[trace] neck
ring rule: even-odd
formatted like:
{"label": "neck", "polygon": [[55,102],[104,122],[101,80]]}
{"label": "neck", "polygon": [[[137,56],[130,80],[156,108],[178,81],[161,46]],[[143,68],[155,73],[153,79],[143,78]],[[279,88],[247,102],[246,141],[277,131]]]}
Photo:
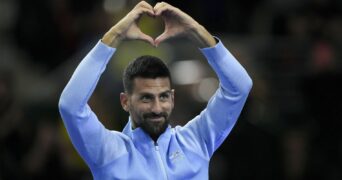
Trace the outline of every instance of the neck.
{"label": "neck", "polygon": [[151,139],[155,142],[157,142],[158,139],[160,135],[156,136],[157,135],[150,135]]}

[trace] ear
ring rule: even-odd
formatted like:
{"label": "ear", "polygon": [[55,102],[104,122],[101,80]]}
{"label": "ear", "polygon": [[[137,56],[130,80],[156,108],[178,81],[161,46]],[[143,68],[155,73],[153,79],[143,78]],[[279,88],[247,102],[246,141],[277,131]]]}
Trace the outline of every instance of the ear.
{"label": "ear", "polygon": [[129,106],[128,104],[129,98],[127,93],[121,92],[120,95],[120,102],[123,109],[127,112],[129,111]]}

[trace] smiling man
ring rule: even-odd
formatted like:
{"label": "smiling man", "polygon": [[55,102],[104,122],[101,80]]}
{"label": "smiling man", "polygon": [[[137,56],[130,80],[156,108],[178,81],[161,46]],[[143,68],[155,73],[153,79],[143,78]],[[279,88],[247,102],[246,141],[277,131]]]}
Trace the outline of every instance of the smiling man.
{"label": "smiling man", "polygon": [[171,78],[170,73],[166,65],[161,60],[156,57],[150,56],[143,56],[130,63],[124,72],[123,81],[125,92],[120,94],[121,103],[124,110],[128,111],[131,117],[132,126],[134,129],[138,127],[142,128],[145,132],[149,134],[154,141],[157,141],[159,135],[163,133],[168,126],[169,122],[169,117],[174,106],[174,90],[171,90]]}
{"label": "smiling man", "polygon": [[[178,9],[164,2],[158,3],[153,7],[142,0],[124,18],[111,28],[81,62],[62,93],[59,104],[60,112],[71,139],[77,150],[89,167],[95,179],[182,179],[208,179],[208,172],[209,162],[216,149],[221,145],[232,129],[238,118],[252,86],[252,81],[244,69],[225,47],[219,39],[215,39],[207,30],[188,15]],[[166,65],[159,58],[147,55],[140,57],[133,61],[126,67],[123,77],[124,91],[120,95],[122,108],[130,114],[128,123],[122,132],[108,130],[102,125],[87,103],[96,86],[99,79],[106,66],[122,40],[141,40],[149,43],[154,46],[158,46],[163,41],[178,36],[187,37],[193,41],[200,49],[217,75],[220,81],[220,86],[209,102],[206,108],[197,116],[191,120],[183,127],[179,126],[172,128],[169,124],[169,118],[174,106],[174,94],[170,73]],[[162,17],[165,24],[165,32],[154,39],[142,32],[137,25],[140,18],[144,14]]]}

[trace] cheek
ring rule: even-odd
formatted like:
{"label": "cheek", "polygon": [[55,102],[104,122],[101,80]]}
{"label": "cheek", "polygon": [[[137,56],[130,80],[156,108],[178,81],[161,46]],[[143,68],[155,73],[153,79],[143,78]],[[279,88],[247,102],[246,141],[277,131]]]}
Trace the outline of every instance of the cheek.
{"label": "cheek", "polygon": [[129,109],[129,113],[132,119],[136,124],[140,124],[141,123],[142,115],[141,111],[135,106],[130,106]]}
{"label": "cheek", "polygon": [[171,102],[168,103],[164,106],[166,111],[171,112],[173,110],[174,104]]}
{"label": "cheek", "polygon": [[146,105],[147,104],[142,104],[134,103],[136,104],[131,104],[130,111],[136,115],[140,116],[144,113],[147,112],[148,108]]}

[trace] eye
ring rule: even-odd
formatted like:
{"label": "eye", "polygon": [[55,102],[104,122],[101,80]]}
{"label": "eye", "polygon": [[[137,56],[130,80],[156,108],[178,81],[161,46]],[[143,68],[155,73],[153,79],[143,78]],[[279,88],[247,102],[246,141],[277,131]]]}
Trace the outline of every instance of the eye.
{"label": "eye", "polygon": [[169,99],[170,98],[170,94],[168,93],[164,93],[160,95],[160,99],[161,101],[165,101]]}
{"label": "eye", "polygon": [[145,103],[147,103],[151,101],[152,101],[153,97],[149,95],[144,95],[142,96],[141,96],[140,100]]}

